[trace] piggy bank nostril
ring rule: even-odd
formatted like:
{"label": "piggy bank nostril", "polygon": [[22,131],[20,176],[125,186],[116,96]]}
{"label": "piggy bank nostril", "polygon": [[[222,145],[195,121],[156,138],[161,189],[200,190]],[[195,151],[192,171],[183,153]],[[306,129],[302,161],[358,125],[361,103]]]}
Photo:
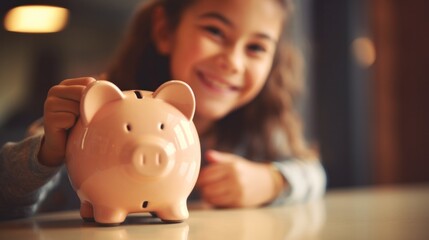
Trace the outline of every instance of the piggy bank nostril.
{"label": "piggy bank nostril", "polygon": [[136,160],[137,165],[142,166],[144,166],[146,163],[146,159],[144,155],[142,154],[138,156]]}
{"label": "piggy bank nostril", "polygon": [[156,165],[159,165],[157,166],[161,165],[161,158],[159,153],[156,153],[155,155],[155,159]]}
{"label": "piggy bank nostril", "polygon": [[132,129],[131,124],[127,123],[126,125],[125,123],[125,128],[127,132],[131,132]]}

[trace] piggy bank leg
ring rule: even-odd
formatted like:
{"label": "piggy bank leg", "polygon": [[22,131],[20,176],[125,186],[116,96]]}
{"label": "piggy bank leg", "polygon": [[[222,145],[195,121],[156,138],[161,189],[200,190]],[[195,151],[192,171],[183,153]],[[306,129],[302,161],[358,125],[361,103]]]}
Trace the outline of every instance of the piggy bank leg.
{"label": "piggy bank leg", "polygon": [[86,202],[81,202],[80,210],[80,214],[82,218],[85,222],[94,222],[94,218],[93,209],[92,205],[88,202],[84,201]]}
{"label": "piggy bank leg", "polygon": [[94,216],[95,220],[97,223],[106,224],[119,224],[123,222],[127,216],[127,212],[121,209],[117,209],[101,206],[94,206]]}
{"label": "piggy bank leg", "polygon": [[181,222],[188,218],[189,217],[189,213],[187,208],[186,201],[181,201],[180,203],[172,205],[161,210],[156,212],[156,214],[162,221],[167,222]]}

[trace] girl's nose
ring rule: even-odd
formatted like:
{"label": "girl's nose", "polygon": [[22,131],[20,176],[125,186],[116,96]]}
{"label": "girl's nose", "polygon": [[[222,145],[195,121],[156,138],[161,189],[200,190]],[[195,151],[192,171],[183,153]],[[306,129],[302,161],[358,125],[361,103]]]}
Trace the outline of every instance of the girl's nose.
{"label": "girl's nose", "polygon": [[243,71],[245,62],[245,57],[244,52],[240,51],[238,47],[232,47],[225,49],[217,58],[217,63],[220,69],[225,72],[233,74],[240,73]]}

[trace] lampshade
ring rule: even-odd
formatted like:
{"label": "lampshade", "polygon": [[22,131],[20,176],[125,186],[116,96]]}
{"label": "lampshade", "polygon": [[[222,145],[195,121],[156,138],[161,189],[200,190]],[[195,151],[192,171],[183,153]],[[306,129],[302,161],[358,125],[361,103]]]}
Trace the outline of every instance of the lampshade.
{"label": "lampshade", "polygon": [[62,7],[47,5],[23,5],[15,7],[8,11],[5,17],[4,22],[4,26],[6,30],[14,32],[35,33],[44,33],[57,32],[62,30],[66,26],[68,19],[69,13],[67,9]]}

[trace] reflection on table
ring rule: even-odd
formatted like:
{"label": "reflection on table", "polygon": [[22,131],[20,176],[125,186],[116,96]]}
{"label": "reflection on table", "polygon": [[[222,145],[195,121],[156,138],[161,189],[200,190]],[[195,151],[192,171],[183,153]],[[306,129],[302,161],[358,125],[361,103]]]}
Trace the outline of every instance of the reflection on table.
{"label": "reflection on table", "polygon": [[86,223],[81,220],[78,211],[45,214],[28,219],[0,222],[0,239],[101,239],[105,240],[114,239],[208,239],[225,240],[232,239],[236,240],[245,239],[338,239],[429,239],[429,186],[418,186],[387,188],[371,188],[328,192],[325,198],[318,201],[307,203],[255,209],[208,209],[190,205],[190,218],[183,223],[167,224],[147,214],[131,214],[123,224],[116,226],[104,227],[94,223]]}

